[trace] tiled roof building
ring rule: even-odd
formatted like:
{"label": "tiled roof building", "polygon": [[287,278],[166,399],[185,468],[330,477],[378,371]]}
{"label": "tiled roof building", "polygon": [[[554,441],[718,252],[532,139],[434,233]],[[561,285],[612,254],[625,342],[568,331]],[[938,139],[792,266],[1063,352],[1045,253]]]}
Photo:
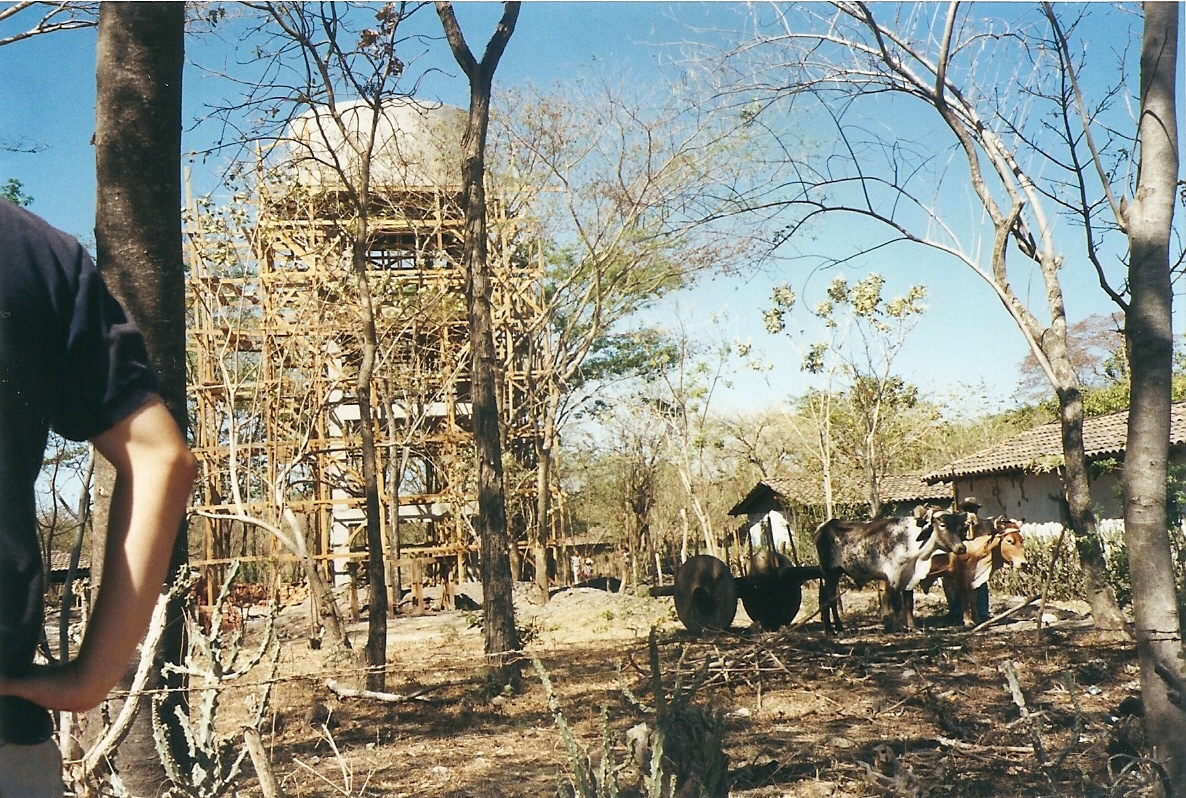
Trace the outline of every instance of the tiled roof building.
{"label": "tiled roof building", "polygon": [[[1063,453],[1060,422],[1053,422],[1023,432],[1007,440],[955,461],[946,468],[927,475],[927,481],[953,483],[960,498],[974,496],[983,506],[982,515],[1003,514],[1033,523],[1063,522],[1065,514],[1065,491],[1061,476]],[[1113,459],[1122,465],[1127,443],[1128,410],[1085,419],[1083,431],[1085,453],[1090,461],[1099,462]],[[1121,518],[1120,485],[1121,468],[1095,468],[1091,476],[1092,501],[1098,518]],[[1186,401],[1171,406],[1171,460],[1181,462],[1186,454]]]}
{"label": "tiled roof building", "polygon": [[[1046,472],[1062,461],[1061,424],[1056,421],[1023,432],[1007,440],[956,461],[947,468],[926,476],[927,481],[944,481],[960,477],[1017,471]],[[1085,419],[1083,432],[1086,455],[1089,459],[1122,458],[1126,447],[1127,437],[1128,410]],[[1186,401],[1171,406],[1171,446],[1186,445]]]}

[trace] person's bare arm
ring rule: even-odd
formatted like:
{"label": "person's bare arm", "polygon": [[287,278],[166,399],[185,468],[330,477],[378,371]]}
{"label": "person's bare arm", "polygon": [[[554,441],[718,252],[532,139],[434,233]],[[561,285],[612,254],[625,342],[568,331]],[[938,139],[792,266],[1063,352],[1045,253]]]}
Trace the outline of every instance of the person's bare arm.
{"label": "person's bare arm", "polygon": [[52,710],[84,711],[98,705],[123,675],[147,627],[164,582],[175,537],[181,525],[196,472],[196,462],[165,404],[157,398],[92,441],[99,453],[111,462],[116,472],[99,593],[76,658],[63,666],[37,668],[27,677],[0,685],[1,692],[16,695]]}

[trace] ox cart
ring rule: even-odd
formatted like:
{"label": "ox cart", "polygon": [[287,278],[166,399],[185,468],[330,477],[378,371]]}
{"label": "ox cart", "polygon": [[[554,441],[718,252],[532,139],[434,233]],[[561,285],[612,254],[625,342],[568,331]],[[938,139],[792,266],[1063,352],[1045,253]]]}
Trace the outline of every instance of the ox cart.
{"label": "ox cart", "polygon": [[793,566],[785,556],[763,550],[751,558],[749,575],[734,578],[724,561],[709,555],[699,555],[689,558],[676,572],[673,585],[651,588],[652,596],[673,596],[678,617],[689,632],[698,635],[704,631],[717,631],[727,629],[733,621],[740,598],[747,614],[765,630],[773,631],[792,622],[800,608],[803,582],[821,578],[821,569],[817,566]]}

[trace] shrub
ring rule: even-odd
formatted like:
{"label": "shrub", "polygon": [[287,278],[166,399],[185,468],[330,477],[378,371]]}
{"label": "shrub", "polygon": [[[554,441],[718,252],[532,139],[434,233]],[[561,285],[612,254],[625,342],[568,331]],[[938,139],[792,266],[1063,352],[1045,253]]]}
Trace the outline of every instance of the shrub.
{"label": "shrub", "polygon": [[1017,572],[1011,570],[1000,572],[994,580],[1005,591],[1016,595],[1029,596],[1042,594],[1045,581],[1057,554],[1048,597],[1058,600],[1084,599],[1085,595],[1084,582],[1079,558],[1072,539],[1068,533],[1059,546],[1059,539],[1030,536],[1025,537],[1025,554],[1027,565],[1025,570]]}

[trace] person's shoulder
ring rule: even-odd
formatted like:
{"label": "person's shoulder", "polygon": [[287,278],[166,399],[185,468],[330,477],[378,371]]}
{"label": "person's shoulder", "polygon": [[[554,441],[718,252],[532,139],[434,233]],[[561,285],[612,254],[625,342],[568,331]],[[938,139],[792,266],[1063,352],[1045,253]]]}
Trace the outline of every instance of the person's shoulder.
{"label": "person's shoulder", "polygon": [[33,229],[49,226],[47,222],[27,209],[4,198],[0,198],[0,224],[6,229],[15,230],[24,228]]}
{"label": "person's shoulder", "polygon": [[90,258],[76,238],[54,227],[44,219],[28,210],[6,200],[0,198],[0,251],[4,251],[6,265],[3,276],[6,285],[36,274],[38,280],[50,285],[76,285],[82,273],[90,263]]}
{"label": "person's shoulder", "polygon": [[81,246],[74,237],[56,228],[40,216],[6,199],[0,198],[0,229],[7,238],[23,238],[33,242],[44,242],[53,247],[80,248]]}

